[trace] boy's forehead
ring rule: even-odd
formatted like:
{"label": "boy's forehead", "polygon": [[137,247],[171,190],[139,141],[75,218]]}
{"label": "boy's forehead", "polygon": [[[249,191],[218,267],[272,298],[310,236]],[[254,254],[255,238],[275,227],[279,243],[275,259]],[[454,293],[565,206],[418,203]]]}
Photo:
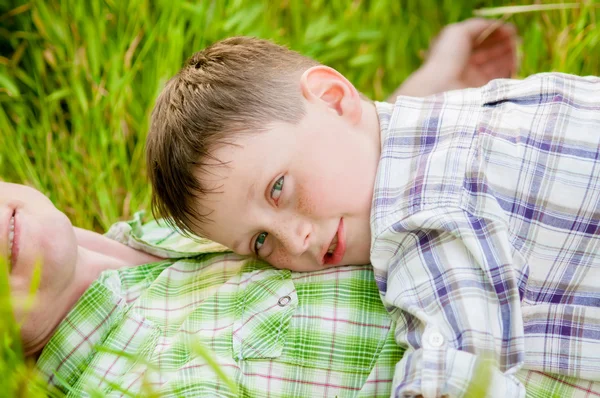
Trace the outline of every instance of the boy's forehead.
{"label": "boy's forehead", "polygon": [[247,193],[254,192],[256,188],[254,183],[250,183],[247,178],[237,173],[238,169],[234,161],[227,164],[214,165],[204,168],[196,174],[205,190],[205,194],[195,196],[192,201],[194,209],[198,214],[206,215],[206,221],[202,226],[202,236],[223,244],[221,234],[232,230],[233,222],[244,209],[247,201]]}
{"label": "boy's forehead", "polygon": [[[267,150],[263,138],[251,134],[234,137],[232,141],[216,146],[211,153],[209,158],[201,162],[202,164],[197,170],[195,174],[208,191],[219,192],[226,186],[231,189],[230,185],[237,186],[247,184],[255,184],[255,181],[260,178],[266,166],[267,157],[273,157],[272,150]],[[224,193],[229,196],[229,191]]]}
{"label": "boy's forehead", "polygon": [[217,192],[206,194],[203,199],[197,199],[196,207],[207,215],[200,228],[197,232],[197,235],[225,246],[231,248],[234,241],[240,239],[239,233],[244,211],[237,206],[228,203],[223,193]]}

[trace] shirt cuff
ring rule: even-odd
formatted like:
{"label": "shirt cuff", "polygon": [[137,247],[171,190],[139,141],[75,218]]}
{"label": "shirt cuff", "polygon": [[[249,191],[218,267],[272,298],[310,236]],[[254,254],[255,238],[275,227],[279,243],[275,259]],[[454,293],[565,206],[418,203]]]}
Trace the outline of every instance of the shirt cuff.
{"label": "shirt cuff", "polygon": [[429,329],[423,334],[422,347],[416,350],[407,350],[401,361],[397,364],[393,384],[393,397],[404,397],[421,396],[425,398],[446,396],[451,397],[480,396],[504,398],[509,397],[525,397],[525,388],[514,375],[520,366],[509,369],[506,373],[499,370],[491,360],[486,362],[484,357],[450,347],[442,334],[435,329]]}

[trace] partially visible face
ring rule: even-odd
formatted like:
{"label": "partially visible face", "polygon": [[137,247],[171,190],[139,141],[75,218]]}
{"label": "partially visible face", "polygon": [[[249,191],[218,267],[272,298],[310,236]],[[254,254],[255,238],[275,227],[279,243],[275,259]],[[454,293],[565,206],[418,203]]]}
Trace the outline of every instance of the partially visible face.
{"label": "partially visible face", "polygon": [[[11,294],[16,303],[15,314],[18,320],[25,315],[30,323],[46,317],[52,312],[57,299],[65,292],[68,285],[73,281],[77,255],[77,244],[72,225],[67,217],[53,206],[51,201],[37,190],[22,185],[0,182],[0,258],[8,261],[10,269],[10,280]],[[28,294],[36,266],[41,270],[40,286],[35,293],[35,305],[31,310],[24,310],[19,304]]]}
{"label": "partially visible face", "polygon": [[309,103],[306,115],[299,124],[274,123],[264,132],[241,134],[235,141],[235,145],[227,145],[216,149],[214,156],[227,165],[214,166],[199,174],[199,178],[210,183],[218,192],[211,193],[199,203],[199,208],[212,210],[210,216],[211,222],[203,226],[204,235],[244,255],[254,254],[277,267],[301,271],[317,270],[333,266],[369,263],[370,241],[370,209],[379,153],[372,143],[373,138],[331,110]]}

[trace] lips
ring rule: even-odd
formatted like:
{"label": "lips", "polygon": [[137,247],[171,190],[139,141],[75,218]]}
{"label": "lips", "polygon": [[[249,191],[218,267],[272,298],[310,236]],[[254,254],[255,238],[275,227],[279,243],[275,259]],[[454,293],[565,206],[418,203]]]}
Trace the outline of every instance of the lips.
{"label": "lips", "polygon": [[326,252],[323,257],[323,264],[330,265],[340,265],[346,250],[345,232],[344,228],[343,217],[339,222],[338,228]]}

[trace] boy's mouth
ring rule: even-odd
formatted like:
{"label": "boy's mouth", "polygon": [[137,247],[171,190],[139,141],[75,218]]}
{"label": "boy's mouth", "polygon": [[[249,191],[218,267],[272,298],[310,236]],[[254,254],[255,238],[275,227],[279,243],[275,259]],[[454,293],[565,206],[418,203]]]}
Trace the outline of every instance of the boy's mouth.
{"label": "boy's mouth", "polygon": [[323,265],[340,265],[346,250],[346,246],[344,230],[343,217],[339,223],[337,231],[323,256],[322,261]]}

